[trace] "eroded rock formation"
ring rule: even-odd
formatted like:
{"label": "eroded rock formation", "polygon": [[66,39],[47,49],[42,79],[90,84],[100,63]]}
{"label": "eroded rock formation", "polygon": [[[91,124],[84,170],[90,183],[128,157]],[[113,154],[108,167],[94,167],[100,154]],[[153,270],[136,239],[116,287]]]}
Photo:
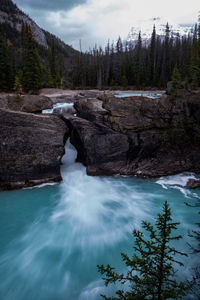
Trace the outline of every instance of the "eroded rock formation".
{"label": "eroded rock formation", "polygon": [[1,96],[0,101],[0,108],[3,108],[16,111],[20,111],[30,113],[40,113],[43,111],[42,110],[51,108],[53,105],[53,103],[51,99],[45,96],[33,95],[26,95],[22,96],[18,95],[4,95],[6,96]]}
{"label": "eroded rock formation", "polygon": [[61,180],[60,167],[62,157],[64,153],[64,146],[66,139],[68,136],[68,129],[65,123],[58,116],[38,115],[0,109],[0,189],[10,189],[28,186],[32,186],[43,183],[59,181]]}
{"label": "eroded rock formation", "polygon": [[140,97],[131,97],[118,99],[112,96],[105,97],[103,101],[92,99],[80,101],[74,104],[78,114],[78,118],[67,118],[71,133],[71,140],[78,151],[78,160],[84,163],[87,167],[87,173],[90,175],[110,175],[115,174],[134,175],[155,177],[173,174],[186,171],[200,172],[200,96],[197,94],[187,94],[175,99],[164,96],[160,99],[152,99]]}
{"label": "eroded rock formation", "polygon": [[[86,166],[88,175],[112,175],[117,174],[156,177],[179,173],[185,171],[200,172],[200,94],[189,94],[173,99],[165,95],[159,99],[152,99],[140,97],[116,98],[111,95],[97,98],[78,98],[74,105],[76,112],[74,117],[74,109],[68,110],[55,111],[55,115],[30,114],[33,111],[38,113],[45,108],[51,108],[52,102],[47,98],[35,98],[28,96],[18,103],[12,98],[7,98],[1,102],[0,117],[0,189],[8,189],[34,185],[45,182],[61,180],[60,169],[61,158],[64,153],[64,143],[68,135],[78,152],[77,160]],[[24,109],[30,113],[22,112]]]}

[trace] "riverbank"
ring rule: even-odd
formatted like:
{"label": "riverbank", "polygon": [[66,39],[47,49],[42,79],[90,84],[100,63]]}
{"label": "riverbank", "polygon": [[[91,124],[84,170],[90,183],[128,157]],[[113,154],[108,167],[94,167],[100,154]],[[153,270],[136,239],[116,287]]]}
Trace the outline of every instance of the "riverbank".
{"label": "riverbank", "polygon": [[[195,221],[199,223],[198,208],[185,206],[185,201],[194,205],[200,196],[200,190],[191,191],[184,186],[189,178],[195,178],[194,174],[184,174],[156,179],[143,179],[135,177],[124,177],[120,176],[106,177],[97,177],[87,176],[85,167],[81,164],[76,162],[77,153],[75,148],[68,142],[66,146],[66,153],[62,160],[61,172],[63,181],[53,186],[2,192],[0,194],[0,226],[1,230],[0,239],[0,299],[8,299],[33,300],[38,299],[47,300],[51,299],[84,300],[98,300],[101,294],[107,294],[114,297],[114,290],[105,288],[103,281],[97,271],[97,264],[110,264],[120,272],[125,272],[126,268],[121,259],[121,252],[133,255],[133,242],[132,233],[133,229],[141,229],[142,220],[153,223],[155,215],[160,212],[164,201],[168,201],[171,209],[174,222],[181,222],[177,234],[183,235],[183,239],[174,242],[173,246],[178,250],[190,254],[191,250],[187,244],[192,242],[187,232],[196,229]],[[189,280],[192,276],[192,267],[196,266],[195,256],[191,255],[180,259],[184,264],[183,268],[175,267],[177,280]]]}
{"label": "riverbank", "polygon": [[[186,172],[200,173],[200,94],[185,92],[178,97],[173,99],[161,91],[147,92],[138,95],[138,91],[131,91],[126,95],[123,90],[118,92],[119,96],[117,99],[111,92],[106,94],[102,91],[93,90],[87,91],[79,91],[52,89],[41,90],[41,95],[35,96],[28,95],[24,96],[5,96],[1,99],[0,120],[2,133],[0,137],[1,141],[1,181],[1,188],[4,189],[20,187],[61,180],[60,171],[61,160],[64,153],[65,142],[68,136],[77,150],[77,160],[85,165],[88,175],[99,176],[123,175],[145,177],[157,177]],[[46,115],[41,115],[44,110]]]}
{"label": "riverbank", "polygon": [[147,94],[145,93],[161,94],[165,94],[165,90],[122,90],[111,90],[113,89],[105,90],[96,90],[98,89],[87,90],[79,89],[81,90],[59,89],[49,88],[45,88],[39,91],[41,92],[39,93],[41,96],[54,97],[64,96],[71,97],[82,94],[82,95],[87,94],[94,94],[98,95],[98,94],[102,95],[105,93],[113,94],[130,93],[128,94],[134,93]]}

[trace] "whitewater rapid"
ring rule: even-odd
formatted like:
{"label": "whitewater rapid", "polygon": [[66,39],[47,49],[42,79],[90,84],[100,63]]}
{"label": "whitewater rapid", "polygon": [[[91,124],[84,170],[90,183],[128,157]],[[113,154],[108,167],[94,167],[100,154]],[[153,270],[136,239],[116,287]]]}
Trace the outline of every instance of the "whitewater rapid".
{"label": "whitewater rapid", "polygon": [[[147,180],[135,178],[109,177],[93,177],[87,176],[85,167],[76,161],[77,152],[68,140],[65,148],[66,153],[62,161],[62,174],[63,180],[60,184],[27,190],[8,192],[0,194],[0,227],[3,231],[1,235],[0,268],[0,299],[15,300],[39,299],[44,300],[87,300],[93,300],[100,299],[99,294],[107,292],[97,271],[96,264],[109,263],[120,270],[124,269],[120,256],[120,252],[132,253],[132,238],[131,233],[134,228],[141,229],[141,220],[152,221],[161,208],[164,201],[168,200],[177,221],[181,221],[180,231],[185,239],[179,243],[180,250],[186,250],[187,232],[195,228],[194,224],[198,217],[196,209],[187,207],[184,203],[185,199],[194,203],[199,194],[188,191],[185,187],[185,183],[188,178],[195,178],[194,174],[184,174],[152,180]],[[190,268],[186,260],[186,265],[182,274],[187,275]]]}

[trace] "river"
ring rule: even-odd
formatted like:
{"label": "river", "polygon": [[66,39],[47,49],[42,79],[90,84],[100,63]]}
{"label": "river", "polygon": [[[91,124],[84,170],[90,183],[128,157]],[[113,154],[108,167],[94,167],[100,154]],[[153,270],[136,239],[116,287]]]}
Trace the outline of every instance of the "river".
{"label": "river", "polygon": [[[178,233],[183,234],[183,240],[174,243],[177,249],[188,253],[192,252],[187,243],[193,242],[187,233],[196,228],[195,224],[198,220],[198,208],[185,206],[185,201],[194,204],[200,199],[200,191],[190,191],[185,186],[189,178],[196,178],[194,174],[188,173],[155,179],[142,179],[134,177],[93,177],[87,176],[85,167],[81,164],[75,162],[77,154],[76,150],[68,141],[66,145],[66,153],[62,161],[62,174],[63,180],[60,184],[45,185],[33,188],[0,193],[0,300],[94,300],[101,299],[100,294],[105,292],[113,296],[114,288],[105,288],[100,276],[97,271],[97,264],[105,264],[109,263],[120,271],[126,270],[120,256],[121,251],[131,255],[133,243],[132,232],[134,228],[141,229],[141,220],[153,222],[157,213],[161,212],[163,202],[167,200],[172,210],[174,220],[180,222]],[[183,280],[191,278],[191,267],[196,264],[196,257],[192,255],[184,259],[185,266],[176,275]],[[54,105],[53,109],[43,111],[43,113],[52,113],[54,109],[64,109],[73,107],[73,103],[59,103]]]}
{"label": "river", "polygon": [[[179,250],[190,251],[186,242],[191,241],[187,233],[195,227],[194,223],[198,220],[197,208],[187,207],[184,202],[196,203],[200,196],[199,191],[189,191],[185,186],[187,179],[196,177],[192,174],[184,174],[158,179],[141,179],[133,177],[90,177],[86,175],[86,168],[81,164],[75,162],[77,152],[68,141],[66,147],[66,154],[63,158],[62,172],[63,180],[60,184],[42,186],[33,188],[0,193],[0,300],[7,300],[58,300],[65,299],[73,300],[100,299],[99,294],[107,292],[95,265],[108,263],[120,270],[124,270],[120,257],[120,252],[132,253],[132,232],[134,228],[140,229],[142,220],[153,222],[155,216],[161,209],[163,203],[166,199],[172,209],[174,220],[181,222],[178,230],[183,236],[182,240],[178,242],[176,246]],[[185,265],[181,273],[182,278],[189,278],[191,265],[194,261],[194,256],[185,259]]]}

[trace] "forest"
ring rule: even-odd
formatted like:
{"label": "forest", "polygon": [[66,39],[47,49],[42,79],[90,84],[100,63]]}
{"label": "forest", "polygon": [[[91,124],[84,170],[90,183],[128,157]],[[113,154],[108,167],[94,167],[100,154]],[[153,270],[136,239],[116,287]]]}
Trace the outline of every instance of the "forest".
{"label": "forest", "polygon": [[112,87],[122,87],[126,88],[130,86],[136,88],[166,88],[167,83],[172,77],[174,72],[180,78],[180,82],[186,88],[194,89],[199,86],[200,64],[200,24],[195,26],[190,35],[186,36],[178,36],[174,37],[170,32],[168,23],[166,26],[166,33],[164,37],[157,36],[155,26],[154,26],[151,39],[148,44],[144,44],[141,38],[141,33],[138,34],[138,40],[136,44],[130,43],[124,44],[120,37],[116,43],[108,44],[104,50],[100,47],[99,49],[95,48],[88,54],[79,53],[76,57],[76,62],[72,78],[74,86],[88,86],[101,88]]}
{"label": "forest", "polygon": [[10,91],[22,89],[26,92],[35,92],[44,87],[85,88],[94,88],[103,89],[114,88],[150,89],[154,88],[165,89],[168,82],[174,78],[180,83],[180,87],[191,90],[197,88],[200,84],[200,22],[197,22],[189,35],[181,36],[170,32],[170,26],[166,23],[165,36],[160,36],[156,34],[156,27],[152,27],[152,35],[149,41],[142,41],[141,32],[138,33],[138,38],[137,42],[125,42],[119,37],[117,41],[112,43],[108,42],[105,48],[95,46],[92,50],[85,52],[74,50],[66,45],[67,48],[61,47],[57,38],[50,34],[45,32],[49,46],[46,48],[37,44],[31,31],[31,27],[25,23],[22,24],[21,34],[19,33],[7,23],[0,23],[0,91]]}

